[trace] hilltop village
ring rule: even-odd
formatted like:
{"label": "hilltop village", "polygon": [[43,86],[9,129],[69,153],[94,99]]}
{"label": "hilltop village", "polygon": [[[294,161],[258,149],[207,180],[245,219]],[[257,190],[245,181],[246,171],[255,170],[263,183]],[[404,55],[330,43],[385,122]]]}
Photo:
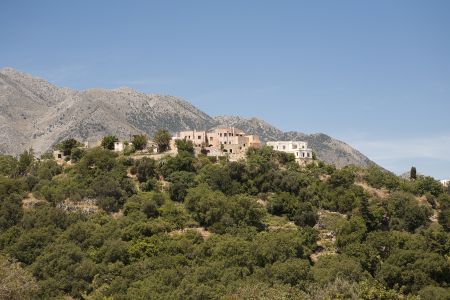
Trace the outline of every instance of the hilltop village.
{"label": "hilltop village", "polygon": [[[257,135],[246,134],[245,132],[237,128],[231,127],[220,127],[205,131],[199,131],[193,130],[185,131],[181,131],[170,137],[167,131],[163,130],[165,135],[166,145],[161,147],[156,140],[149,140],[145,135],[133,135],[130,141],[120,140],[114,136],[105,137],[102,141],[87,141],[79,145],[87,149],[102,146],[118,153],[132,153],[136,156],[151,156],[156,159],[169,155],[176,155],[178,152],[178,141],[189,141],[192,145],[196,157],[201,154],[218,159],[225,158],[231,161],[237,161],[246,158],[247,150],[252,148],[257,149],[262,147],[263,143]],[[269,141],[265,144],[277,151],[284,152],[294,156],[296,162],[303,165],[313,159],[313,151],[308,146],[307,142],[301,141]],[[68,155],[58,144],[53,151],[53,156],[57,161],[61,162],[69,160]],[[134,145],[136,138],[139,140],[139,146]]]}

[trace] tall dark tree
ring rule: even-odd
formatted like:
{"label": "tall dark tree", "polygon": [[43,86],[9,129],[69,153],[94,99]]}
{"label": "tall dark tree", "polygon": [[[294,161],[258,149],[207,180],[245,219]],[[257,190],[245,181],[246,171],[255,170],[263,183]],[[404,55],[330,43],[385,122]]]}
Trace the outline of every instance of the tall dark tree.
{"label": "tall dark tree", "polygon": [[18,168],[18,175],[23,176],[21,175],[25,175],[28,171],[34,160],[34,156],[33,149],[30,148],[28,151],[24,151],[19,157],[18,163],[19,161]]}
{"label": "tall dark tree", "polygon": [[410,179],[412,180],[416,180],[417,178],[417,172],[416,167],[412,166],[414,167],[411,167],[410,174]]}

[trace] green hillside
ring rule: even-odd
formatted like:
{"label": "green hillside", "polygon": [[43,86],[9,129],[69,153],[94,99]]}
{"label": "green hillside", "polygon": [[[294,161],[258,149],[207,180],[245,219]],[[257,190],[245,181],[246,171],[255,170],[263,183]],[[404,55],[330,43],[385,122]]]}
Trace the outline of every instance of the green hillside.
{"label": "green hillside", "polygon": [[249,150],[246,161],[227,162],[226,158],[216,159],[204,156],[194,157],[187,142],[178,154],[157,160],[144,156],[122,155],[100,148],[88,150],[71,149],[71,161],[61,165],[48,155],[36,160],[31,153],[25,152],[18,158],[0,155],[0,299],[316,299],[450,299],[450,196],[436,180],[421,176],[411,182],[373,167],[366,169],[351,166],[339,169],[316,160],[304,167],[297,165],[292,156],[266,148]]}

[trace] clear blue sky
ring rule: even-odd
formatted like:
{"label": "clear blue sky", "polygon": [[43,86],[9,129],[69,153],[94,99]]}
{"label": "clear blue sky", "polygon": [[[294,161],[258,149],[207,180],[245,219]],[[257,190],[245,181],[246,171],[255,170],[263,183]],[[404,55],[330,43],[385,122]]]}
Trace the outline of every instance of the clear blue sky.
{"label": "clear blue sky", "polygon": [[323,132],[346,141],[388,169],[400,172],[416,164],[418,171],[440,178],[450,177],[450,1],[212,1],[14,1],[0,2],[0,67],[9,66],[43,77],[56,84],[79,89],[128,86],[144,92],[168,94],[183,97],[210,115],[228,114],[263,118],[283,130],[293,130],[308,133]]}

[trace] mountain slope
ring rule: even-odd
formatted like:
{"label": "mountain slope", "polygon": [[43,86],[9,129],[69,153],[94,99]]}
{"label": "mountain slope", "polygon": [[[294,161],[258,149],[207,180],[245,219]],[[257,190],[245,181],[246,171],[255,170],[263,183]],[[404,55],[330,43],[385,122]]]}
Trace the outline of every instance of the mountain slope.
{"label": "mountain slope", "polygon": [[236,116],[220,116],[215,118],[217,122],[224,125],[238,127],[246,132],[259,135],[264,141],[277,140],[300,140],[307,141],[309,145],[317,155],[319,159],[332,163],[339,167],[341,167],[352,164],[364,166],[376,164],[358,151],[347,144],[322,133],[309,135],[299,132],[283,132],[264,121],[256,118],[247,119]]}
{"label": "mountain slope", "polygon": [[12,69],[8,68],[0,70],[0,152],[16,154],[31,146],[38,153],[44,152],[56,142],[68,137],[74,137],[82,140],[93,139],[98,139],[107,134],[114,134],[122,138],[129,138],[130,134],[143,133],[152,134],[158,129],[162,127],[175,131],[192,128],[209,128],[215,124],[213,119],[187,102],[172,96],[148,95],[124,88],[114,90],[94,89],[83,91],[78,91],[57,87],[41,79],[37,79]]}
{"label": "mountain slope", "polygon": [[0,69],[0,153],[17,154],[30,147],[37,153],[43,153],[56,143],[66,138],[71,137],[81,140],[97,140],[106,135],[113,134],[126,140],[131,134],[145,133],[151,136],[160,128],[166,128],[173,132],[189,129],[203,130],[222,125],[238,127],[251,134],[257,134],[265,141],[298,139],[308,141],[319,158],[340,167],[350,164],[365,165],[374,164],[368,158],[345,143],[323,134],[306,135],[298,132],[283,132],[264,121],[256,118],[247,119],[234,116],[221,116],[213,118],[198,109],[188,102],[172,96],[152,95],[141,93],[128,88],[110,90],[102,89],[93,89],[82,91],[58,87],[46,81],[10,68]]}

